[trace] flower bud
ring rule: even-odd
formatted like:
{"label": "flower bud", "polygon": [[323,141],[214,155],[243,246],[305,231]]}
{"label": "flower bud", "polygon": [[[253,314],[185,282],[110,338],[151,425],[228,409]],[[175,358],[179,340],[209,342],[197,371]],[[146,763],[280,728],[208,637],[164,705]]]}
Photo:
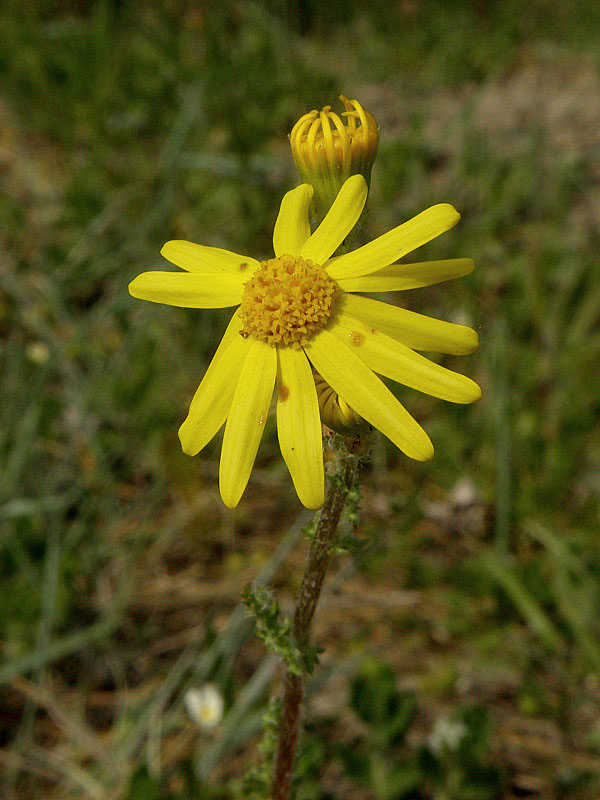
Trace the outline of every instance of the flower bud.
{"label": "flower bud", "polygon": [[370,425],[353,410],[317,372],[313,372],[322,423],[341,435],[348,436],[364,433],[372,429]]}
{"label": "flower bud", "polygon": [[290,142],[294,160],[303,182],[314,186],[313,209],[317,222],[321,221],[329,209],[343,184],[351,175],[362,174],[369,186],[372,166],[377,153],[379,132],[376,120],[357,100],[350,100],[341,94],[340,98],[346,109],[340,116],[331,110],[331,106],[325,106],[322,111],[313,110],[300,118],[291,131]]}

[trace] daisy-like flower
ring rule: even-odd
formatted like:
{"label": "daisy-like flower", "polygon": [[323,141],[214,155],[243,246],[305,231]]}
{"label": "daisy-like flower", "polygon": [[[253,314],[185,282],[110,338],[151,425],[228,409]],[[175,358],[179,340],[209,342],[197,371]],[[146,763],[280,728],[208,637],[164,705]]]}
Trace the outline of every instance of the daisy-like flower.
{"label": "daisy-like flower", "polygon": [[203,730],[210,730],[218,725],[223,716],[224,706],[224,699],[217,687],[212,684],[206,684],[200,688],[193,688],[188,690],[184,696],[184,702],[189,715],[193,721],[197,723]]}
{"label": "daisy-like flower", "polygon": [[214,308],[237,306],[218,348],[193,399],[188,414],[178,433],[185,453],[196,455],[225,424],[220,463],[220,492],[225,505],[234,509],[245,490],[263,433],[275,384],[277,388],[277,425],[280,447],[300,500],[308,508],[319,508],[325,499],[321,423],[313,369],[361,416],[412,459],[427,460],[434,454],[430,438],[375,373],[451,402],[468,403],[480,398],[480,389],[471,379],[432,362],[415,351],[467,354],[478,346],[477,334],[471,328],[431,318],[356,293],[396,291],[424,286],[469,274],[474,265],[471,258],[399,264],[393,262],[456,225],[460,214],[449,204],[438,204],[351,253],[332,257],[360,216],[367,197],[367,184],[361,175],[353,175],[344,184],[321,224],[311,233],[308,212],[314,189],[303,183],[284,196],[274,230],[274,258],[262,262],[221,249],[183,241],[170,241],[162,248],[162,256],[186,272],[144,272],[132,281],[128,290],[136,298],[183,307]]}

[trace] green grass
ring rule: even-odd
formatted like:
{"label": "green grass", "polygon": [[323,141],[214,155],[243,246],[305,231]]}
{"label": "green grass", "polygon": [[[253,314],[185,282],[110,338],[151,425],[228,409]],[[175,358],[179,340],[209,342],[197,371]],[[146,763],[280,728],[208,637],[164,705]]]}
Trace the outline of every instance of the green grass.
{"label": "green grass", "polygon": [[[246,582],[256,577],[300,511],[278,451],[274,426],[268,426],[251,483],[240,509],[230,516],[216,498],[218,441],[194,461],[181,453],[176,432],[228,315],[155,306],[130,299],[126,285],[139,271],[159,266],[161,244],[175,236],[266,257],[280,197],[296,181],[286,137],[297,116],[344,93],[360,99],[381,122],[382,137],[364,233],[373,237],[435,202],[453,202],[464,215],[457,229],[422,249],[422,258],[473,256],[478,270],[464,280],[406,294],[407,307],[442,318],[469,321],[482,335],[478,354],[444,362],[479,379],[485,396],[475,407],[454,407],[401,389],[399,394],[431,435],[437,454],[428,465],[411,463],[391,447],[377,444],[373,466],[365,471],[361,534],[370,541],[366,551],[339,567],[372,593],[374,607],[396,591],[414,592],[419,607],[357,620],[355,631],[329,644],[343,666],[332,672],[331,685],[348,685],[358,670],[356,653],[381,649],[401,682],[408,662],[420,705],[415,736],[424,739],[434,716],[484,696],[492,723],[491,756],[505,775],[506,798],[528,770],[541,784],[540,797],[585,797],[587,775],[600,776],[598,670],[599,385],[598,176],[600,105],[598,7],[592,2],[397,3],[351,4],[283,3],[42,3],[4,3],[0,12],[0,178],[0,608],[2,726],[3,797],[133,797],[147,764],[157,798],[171,775],[174,786],[202,747],[182,714],[181,693],[196,680],[219,680],[235,719],[212,744],[213,782],[221,781],[234,752],[237,773],[249,759],[271,672],[248,682],[264,655],[245,627],[225,626]],[[510,732],[533,721],[551,726],[562,746],[524,767],[505,753]],[[465,666],[494,685],[465,697],[450,678]],[[303,560],[301,547],[275,579],[288,600]],[[466,475],[476,487],[469,509],[452,500],[452,489]],[[109,766],[89,742],[103,742]]]}

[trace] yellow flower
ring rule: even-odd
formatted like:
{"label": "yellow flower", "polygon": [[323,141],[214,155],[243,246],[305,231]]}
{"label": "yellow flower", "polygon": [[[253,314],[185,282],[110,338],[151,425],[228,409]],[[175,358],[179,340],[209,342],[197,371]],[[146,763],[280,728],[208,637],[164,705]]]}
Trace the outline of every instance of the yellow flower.
{"label": "yellow flower", "polygon": [[453,227],[460,216],[450,204],[436,205],[353,252],[332,257],[360,216],[368,193],[365,179],[357,174],[346,181],[320,226],[311,234],[307,213],[314,189],[305,183],[284,195],[273,234],[275,258],[262,262],[217,248],[181,241],[169,241],[161,251],[164,257],[186,272],[145,272],[128,286],[133,297],[182,307],[205,308],[240,306],[233,316],[178,433],[185,453],[196,455],[225,424],[220,464],[220,492],[225,504],[234,509],[245,490],[262,436],[274,388],[277,383],[277,425],[280,447],[301,502],[309,508],[319,508],[325,499],[321,426],[313,368],[360,415],[411,458],[425,461],[433,456],[431,440],[375,373],[442,399],[465,404],[480,398],[480,388],[469,378],[451,371],[418,354],[417,350],[466,355],[478,346],[477,334],[471,328],[431,318],[354,293],[385,292],[420,287],[468,274],[475,266],[470,258],[397,265],[396,260]]}
{"label": "yellow flower", "polygon": [[290,143],[294,160],[303,182],[314,186],[313,209],[318,222],[322,219],[331,206],[344,182],[354,174],[361,174],[369,186],[372,166],[377,153],[380,132],[375,118],[356,101],[339,95],[347,111],[341,113],[344,120],[327,105],[320,112],[314,110],[302,116],[294,126],[290,135]]}

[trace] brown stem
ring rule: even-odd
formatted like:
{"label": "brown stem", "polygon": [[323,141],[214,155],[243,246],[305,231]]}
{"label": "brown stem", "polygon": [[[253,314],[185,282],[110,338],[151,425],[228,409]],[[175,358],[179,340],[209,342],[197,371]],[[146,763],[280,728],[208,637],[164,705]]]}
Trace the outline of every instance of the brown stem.
{"label": "brown stem", "polygon": [[[328,478],[325,499],[310,547],[294,613],[292,629],[295,644],[301,652],[305,652],[309,643],[311,625],[331,555],[331,551],[347,496],[355,481],[358,458],[346,452],[339,455],[342,461],[340,468]],[[289,800],[299,734],[301,709],[304,693],[305,673],[299,675],[286,671],[277,748],[271,790],[271,800]]]}

